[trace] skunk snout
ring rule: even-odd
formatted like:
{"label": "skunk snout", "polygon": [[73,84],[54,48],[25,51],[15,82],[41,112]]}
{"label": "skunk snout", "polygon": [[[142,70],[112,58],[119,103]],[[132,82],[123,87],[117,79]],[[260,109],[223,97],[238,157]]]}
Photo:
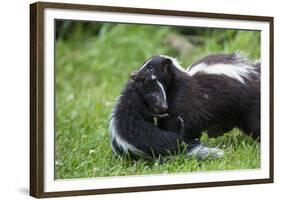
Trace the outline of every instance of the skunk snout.
{"label": "skunk snout", "polygon": [[144,74],[138,71],[134,71],[130,74],[130,78],[135,81],[140,81],[144,80],[145,76]]}
{"label": "skunk snout", "polygon": [[154,109],[156,113],[161,114],[162,113],[166,113],[168,110],[168,104],[167,103],[164,103],[156,105]]}
{"label": "skunk snout", "polygon": [[167,111],[168,110],[168,106],[165,102],[165,104],[161,104],[161,110],[163,110]]}
{"label": "skunk snout", "polygon": [[134,71],[130,74],[130,78],[133,80],[136,78],[138,71]]}

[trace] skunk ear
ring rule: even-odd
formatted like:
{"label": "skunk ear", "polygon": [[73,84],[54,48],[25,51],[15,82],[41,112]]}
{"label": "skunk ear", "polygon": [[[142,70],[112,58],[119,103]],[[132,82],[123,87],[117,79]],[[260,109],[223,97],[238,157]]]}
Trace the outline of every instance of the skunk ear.
{"label": "skunk ear", "polygon": [[171,59],[167,58],[166,58],[162,61],[162,65],[164,69],[164,73],[168,74],[169,70],[170,72],[170,68],[172,64],[172,63]]}

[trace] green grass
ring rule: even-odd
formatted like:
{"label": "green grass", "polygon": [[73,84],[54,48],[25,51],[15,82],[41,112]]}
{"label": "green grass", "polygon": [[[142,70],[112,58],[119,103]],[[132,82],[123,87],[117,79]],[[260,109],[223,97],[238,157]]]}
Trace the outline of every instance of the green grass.
{"label": "green grass", "polygon": [[236,129],[216,139],[209,139],[204,133],[201,140],[211,146],[222,148],[225,152],[225,156],[220,159],[199,161],[191,158],[187,158],[182,154],[170,157],[162,161],[151,162],[143,160],[133,161],[123,158],[114,157],[110,149],[108,133],[108,119],[116,98],[119,94],[128,78],[130,72],[139,68],[146,59],[156,54],[166,54],[177,57],[187,66],[201,57],[213,53],[232,53],[238,50],[245,51],[254,59],[259,57],[259,32],[226,30],[204,31],[199,35],[194,35],[189,38],[198,38],[201,42],[193,44],[189,50],[189,54],[184,54],[166,42],[166,38],[171,34],[184,37],[187,43],[190,42],[188,36],[182,36],[177,29],[166,27],[160,27],[133,25],[118,25],[104,24],[95,35],[85,34],[80,30],[67,39],[58,38],[56,42],[56,124],[56,167],[55,175],[57,179],[70,178],[81,178],[107,176],[136,175],[218,170],[251,169],[260,167],[260,145],[249,137],[245,136]]}

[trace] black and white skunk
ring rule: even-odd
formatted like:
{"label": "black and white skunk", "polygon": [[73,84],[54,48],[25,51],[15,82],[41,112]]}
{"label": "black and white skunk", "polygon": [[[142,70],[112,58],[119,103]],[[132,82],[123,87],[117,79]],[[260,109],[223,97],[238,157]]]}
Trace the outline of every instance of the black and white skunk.
{"label": "black and white skunk", "polygon": [[170,57],[161,55],[150,58],[134,75],[136,80],[140,77],[148,77],[153,75],[163,86],[167,96],[169,118],[164,118],[159,120],[159,125],[162,130],[173,131],[179,115],[184,120],[185,133],[189,139],[199,138],[202,131],[207,130],[210,136],[218,136],[236,127],[257,140],[260,136],[260,64],[251,62],[246,57],[239,53],[235,53],[231,55],[221,54],[208,56],[200,60],[188,68],[187,70],[183,69],[175,59]]}
{"label": "black and white skunk", "polygon": [[[179,116],[174,124],[173,131],[165,131],[158,128],[154,123],[154,117],[165,117],[168,108],[166,98],[166,94],[162,85],[153,75],[144,77],[139,74],[138,79],[128,81],[124,89],[118,98],[115,106],[112,112],[109,125],[110,141],[113,152],[118,155],[128,154],[133,158],[141,157],[148,158],[152,158],[169,155],[179,151],[182,143],[187,144],[188,155],[194,156],[198,158],[204,158],[210,156],[215,157],[219,157],[223,155],[223,151],[216,148],[207,148],[197,142],[184,140],[184,123]],[[135,79],[134,74],[132,74],[132,79]]]}

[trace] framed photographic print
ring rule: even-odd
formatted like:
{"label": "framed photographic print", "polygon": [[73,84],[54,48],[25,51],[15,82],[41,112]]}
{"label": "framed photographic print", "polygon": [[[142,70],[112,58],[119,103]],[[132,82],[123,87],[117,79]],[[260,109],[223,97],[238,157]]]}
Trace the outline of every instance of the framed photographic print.
{"label": "framed photographic print", "polygon": [[266,183],[273,183],[273,17],[148,9],[40,2],[30,4],[30,194],[37,198],[48,197],[146,191]]}

